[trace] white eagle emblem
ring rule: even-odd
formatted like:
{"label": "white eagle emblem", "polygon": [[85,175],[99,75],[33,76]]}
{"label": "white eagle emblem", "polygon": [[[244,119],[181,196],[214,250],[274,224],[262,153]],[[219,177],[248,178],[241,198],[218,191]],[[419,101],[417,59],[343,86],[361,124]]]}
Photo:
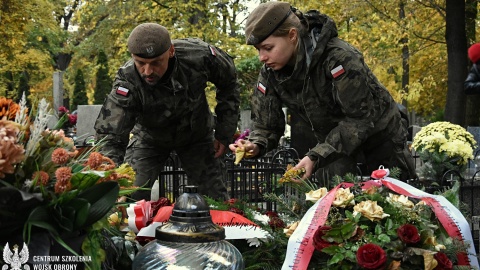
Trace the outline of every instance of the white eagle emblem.
{"label": "white eagle emblem", "polygon": [[21,266],[24,264],[28,261],[29,257],[29,253],[27,245],[24,243],[22,250],[18,253],[18,245],[15,244],[13,247],[13,253],[11,250],[9,246],[8,241],[3,251],[3,258],[4,262],[8,265],[4,265],[2,266],[2,270],[6,270],[10,268],[8,267],[9,264],[11,268],[9,269],[16,270],[28,270],[31,268],[27,265]]}

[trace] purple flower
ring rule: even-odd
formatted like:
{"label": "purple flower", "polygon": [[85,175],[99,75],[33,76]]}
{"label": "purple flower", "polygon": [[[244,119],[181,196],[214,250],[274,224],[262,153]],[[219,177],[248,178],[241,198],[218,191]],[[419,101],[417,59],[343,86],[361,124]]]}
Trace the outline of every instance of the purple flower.
{"label": "purple flower", "polygon": [[241,133],[239,137],[234,141],[237,142],[238,140],[245,139],[249,136],[250,132],[250,131],[251,130],[247,129],[242,133]]}

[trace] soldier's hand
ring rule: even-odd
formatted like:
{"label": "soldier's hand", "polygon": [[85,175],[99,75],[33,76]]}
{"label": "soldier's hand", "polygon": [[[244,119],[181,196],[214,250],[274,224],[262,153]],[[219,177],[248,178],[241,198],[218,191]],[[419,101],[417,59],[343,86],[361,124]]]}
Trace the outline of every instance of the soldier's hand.
{"label": "soldier's hand", "polygon": [[215,138],[214,143],[214,147],[215,153],[214,157],[216,158],[220,157],[224,154],[226,150],[226,146],[221,143],[217,140]]}
{"label": "soldier's hand", "polygon": [[229,149],[236,154],[237,148],[241,149],[247,153],[247,156],[248,158],[253,157],[259,154],[260,150],[260,148],[255,144],[251,142],[246,140],[241,139],[232,144],[229,145]]}
{"label": "soldier's hand", "polygon": [[314,161],[313,161],[307,156],[306,156],[293,168],[298,169],[304,168],[305,170],[305,172],[302,178],[303,179],[309,178],[312,175],[314,167]]}
{"label": "soldier's hand", "polygon": [[251,158],[258,154],[259,152],[259,148],[257,145],[245,140],[241,139],[237,140],[234,144],[230,144],[229,147],[235,154],[235,160],[233,164],[238,165],[243,158]]}

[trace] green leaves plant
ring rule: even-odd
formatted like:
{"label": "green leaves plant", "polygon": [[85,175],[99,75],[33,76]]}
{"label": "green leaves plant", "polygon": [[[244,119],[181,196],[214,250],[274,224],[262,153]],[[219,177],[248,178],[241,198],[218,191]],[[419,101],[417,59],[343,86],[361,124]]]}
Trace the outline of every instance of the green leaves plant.
{"label": "green leaves plant", "polygon": [[115,203],[118,197],[119,191],[120,189],[117,182],[104,182],[93,186],[85,190],[78,195],[78,198],[82,198],[88,201],[91,205],[89,211],[88,216],[83,226],[88,226],[93,224],[101,218],[105,216]]}

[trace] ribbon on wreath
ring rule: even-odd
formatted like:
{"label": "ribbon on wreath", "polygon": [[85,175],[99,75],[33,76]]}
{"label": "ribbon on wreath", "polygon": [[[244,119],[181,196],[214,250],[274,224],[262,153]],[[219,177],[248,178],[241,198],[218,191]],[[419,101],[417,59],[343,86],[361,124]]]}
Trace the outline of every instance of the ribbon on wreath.
{"label": "ribbon on wreath", "polygon": [[141,229],[146,226],[148,220],[149,220],[151,213],[151,204],[149,201],[141,200],[134,203],[130,204],[126,211],[127,211],[128,219],[128,224],[129,228],[133,230],[136,233]]}
{"label": "ribbon on wreath", "polygon": [[[458,265],[468,265],[473,266],[479,269],[479,264],[477,259],[472,237],[468,223],[460,211],[443,196],[429,194],[413,187],[402,181],[387,177],[389,171],[375,180],[365,182],[363,188],[365,189],[371,186],[379,186],[383,185],[398,194],[414,198],[420,199],[429,205],[435,213],[440,222],[444,227],[450,237],[454,237],[472,243],[468,250],[468,254],[458,254]],[[330,208],[335,196],[336,191],[341,187],[350,187],[354,185],[350,183],[342,183],[331,190],[311,207],[303,217],[294,233],[289,238],[286,255],[282,268],[282,270],[302,270],[307,268],[314,250],[313,243],[313,235],[319,226],[323,225],[327,219]]]}
{"label": "ribbon on wreath", "polygon": [[303,217],[298,226],[290,237],[288,242],[285,260],[282,266],[282,270],[288,270],[307,269],[309,263],[314,250],[313,241],[313,236],[319,225],[324,224],[327,219],[330,208],[335,197],[335,194],[338,189],[345,186],[344,184],[340,184],[331,190],[323,197],[314,204],[306,213]]}
{"label": "ribbon on wreath", "polygon": [[478,260],[475,255],[475,248],[473,244],[473,240],[468,222],[459,210],[444,197],[440,195],[435,195],[424,192],[406,183],[396,179],[386,177],[386,178],[380,180],[384,186],[399,194],[410,197],[420,199],[429,205],[436,215],[436,216],[450,237],[459,239],[471,243],[468,251],[468,255],[464,253],[457,255],[458,261],[458,265],[467,265],[474,266],[479,270],[479,265]]}

